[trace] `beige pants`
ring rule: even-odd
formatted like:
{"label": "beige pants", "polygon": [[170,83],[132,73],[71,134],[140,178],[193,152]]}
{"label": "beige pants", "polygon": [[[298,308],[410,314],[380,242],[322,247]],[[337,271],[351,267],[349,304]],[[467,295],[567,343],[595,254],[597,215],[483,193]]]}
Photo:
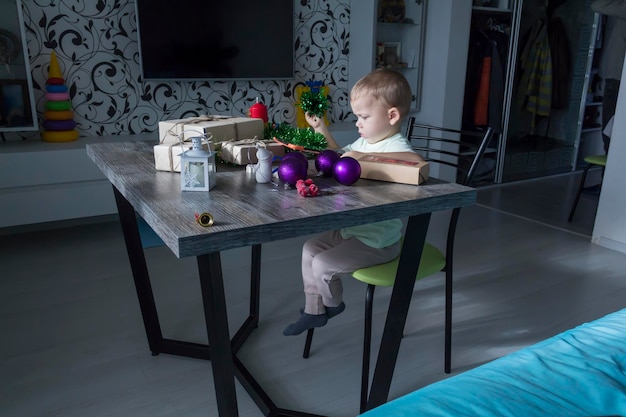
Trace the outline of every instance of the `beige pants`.
{"label": "beige pants", "polygon": [[358,269],[390,261],[399,255],[401,247],[400,241],[388,247],[380,249],[370,247],[355,238],[344,240],[338,230],[324,233],[306,241],[303,247],[302,258],[302,269],[305,297],[305,314],[325,314],[325,306],[335,307],[341,304],[343,288],[338,274],[350,273]]}

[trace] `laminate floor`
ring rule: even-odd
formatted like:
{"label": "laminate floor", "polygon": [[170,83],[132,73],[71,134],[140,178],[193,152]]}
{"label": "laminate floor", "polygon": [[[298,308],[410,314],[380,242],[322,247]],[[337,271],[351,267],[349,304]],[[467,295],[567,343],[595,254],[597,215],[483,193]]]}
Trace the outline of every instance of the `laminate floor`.
{"label": "laminate floor", "polygon": [[[167,417],[217,416],[210,362],[167,355],[150,356],[120,229],[114,220],[68,227],[0,234],[0,376],[0,416],[62,417]],[[589,243],[595,209],[593,198],[583,197],[573,224],[566,221],[579,173],[539,180],[481,188],[478,204],[462,211],[458,233],[454,297],[453,375],[464,371],[565,330],[622,308],[626,294],[626,255]],[[281,330],[296,318],[303,301],[299,271],[301,237],[263,246],[261,322],[238,355],[279,406],[332,416],[355,416],[358,412],[364,286],[354,280],[344,279],[346,310],[316,332],[310,359],[301,358],[304,336],[284,337]],[[443,373],[443,279],[440,275],[417,282],[390,395],[392,399],[448,376]],[[163,247],[146,250],[164,336],[195,342],[206,342],[195,259],[178,260]],[[247,248],[228,251],[223,256],[230,324],[233,332],[247,315],[247,288],[239,278],[248,276],[250,252]],[[390,291],[383,288],[376,291],[374,340],[379,340]],[[238,387],[241,416],[261,415],[243,389]],[[428,238],[437,244],[446,215],[441,212],[433,217]]]}

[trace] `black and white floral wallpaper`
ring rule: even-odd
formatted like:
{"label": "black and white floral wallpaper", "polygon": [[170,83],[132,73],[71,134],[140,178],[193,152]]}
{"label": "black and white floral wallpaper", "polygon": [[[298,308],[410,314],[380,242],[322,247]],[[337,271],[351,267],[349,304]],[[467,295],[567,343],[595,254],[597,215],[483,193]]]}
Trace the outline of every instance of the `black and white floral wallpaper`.
{"label": "black and white floral wallpaper", "polygon": [[[322,81],[330,87],[330,100],[329,117],[331,121],[344,121],[349,115],[348,96],[349,0],[295,0],[294,51],[296,66],[295,80],[264,81],[145,82],[141,80],[135,7],[134,0],[23,0],[23,13],[38,117],[41,123],[45,100],[45,88],[51,52],[55,51],[64,77],[69,88],[77,127],[81,136],[97,136],[153,132],[157,130],[159,121],[205,114],[245,115],[258,96],[267,105],[270,118],[276,122],[295,123],[295,87],[309,80]],[[2,134],[3,140],[40,138],[32,132]]]}

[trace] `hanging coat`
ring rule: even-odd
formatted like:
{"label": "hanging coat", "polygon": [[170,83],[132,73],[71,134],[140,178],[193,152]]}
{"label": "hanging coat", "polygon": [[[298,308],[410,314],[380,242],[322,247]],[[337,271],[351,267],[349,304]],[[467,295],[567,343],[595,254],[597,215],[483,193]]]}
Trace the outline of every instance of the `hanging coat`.
{"label": "hanging coat", "polygon": [[569,44],[565,28],[560,18],[553,18],[550,22],[548,33],[549,42],[551,54],[553,71],[553,81],[552,108],[557,109],[567,108],[569,105],[569,98],[568,83],[570,75],[570,55]]}
{"label": "hanging coat", "polygon": [[550,116],[552,96],[552,65],[550,49],[547,34],[546,22],[541,18],[533,26],[530,31],[531,35],[520,57],[520,64],[523,72],[520,82],[520,88],[523,93],[524,107],[528,111],[533,115],[531,127],[535,128],[536,116]]}

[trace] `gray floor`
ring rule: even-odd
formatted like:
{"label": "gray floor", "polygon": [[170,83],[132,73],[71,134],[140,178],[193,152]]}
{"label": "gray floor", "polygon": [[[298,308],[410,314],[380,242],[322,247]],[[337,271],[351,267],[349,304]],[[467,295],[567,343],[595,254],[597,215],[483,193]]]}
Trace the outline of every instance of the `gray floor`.
{"label": "gray floor", "polygon": [[[209,362],[166,355],[153,357],[149,353],[119,226],[114,222],[102,222],[67,228],[0,235],[0,376],[0,415],[37,417],[162,416],[188,417],[217,415]],[[579,176],[573,174],[479,189],[479,204],[462,212],[457,245],[453,349],[453,375],[623,307],[626,294],[626,255],[589,243],[598,197],[583,195],[574,223],[565,221]],[[362,329],[363,285],[353,280],[344,280],[347,309],[316,334],[310,359],[300,358],[304,337],[282,337],[281,330],[296,317],[302,304],[301,284],[298,271],[301,238],[263,246],[261,324],[239,354],[279,406],[335,416],[357,415]],[[443,287],[440,275],[417,283],[390,396],[394,398],[446,377],[443,373]],[[147,250],[164,336],[197,342],[206,342],[194,259],[177,260],[164,247]],[[228,251],[223,257],[231,327],[235,329],[247,314],[247,290],[238,277],[248,275],[249,249]],[[376,294],[374,338],[378,340],[390,291],[381,288]],[[261,415],[243,390],[239,390],[241,416]],[[437,243],[444,215],[434,216],[428,238]]]}

